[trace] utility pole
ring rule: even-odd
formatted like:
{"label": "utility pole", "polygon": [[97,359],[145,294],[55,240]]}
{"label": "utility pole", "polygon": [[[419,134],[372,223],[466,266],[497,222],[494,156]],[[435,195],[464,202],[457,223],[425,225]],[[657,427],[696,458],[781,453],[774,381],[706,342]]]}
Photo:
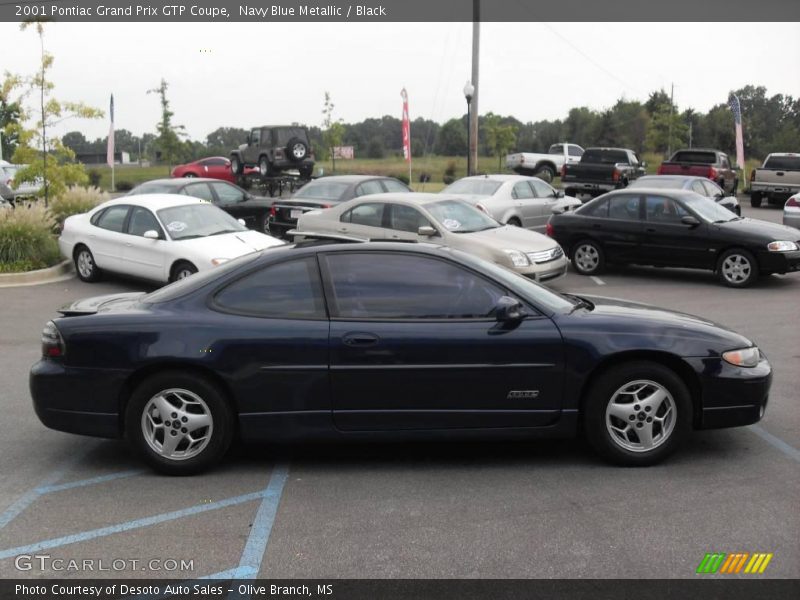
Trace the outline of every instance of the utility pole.
{"label": "utility pole", "polygon": [[[475,88],[470,102],[471,110],[468,115],[469,123],[469,143],[470,165],[473,170],[477,172],[478,160],[478,125],[479,107],[478,103],[479,97],[479,54],[480,32],[480,0],[473,0],[473,25],[472,48],[472,63],[471,84]],[[468,175],[474,174],[469,171]]]}
{"label": "utility pole", "polygon": [[672,126],[674,106],[674,82],[671,84],[670,107],[668,130],[668,149],[667,158],[671,157],[672,153]]}
{"label": "utility pole", "polygon": [[693,127],[693,123],[690,119],[689,126],[689,148],[692,148],[692,141]]}

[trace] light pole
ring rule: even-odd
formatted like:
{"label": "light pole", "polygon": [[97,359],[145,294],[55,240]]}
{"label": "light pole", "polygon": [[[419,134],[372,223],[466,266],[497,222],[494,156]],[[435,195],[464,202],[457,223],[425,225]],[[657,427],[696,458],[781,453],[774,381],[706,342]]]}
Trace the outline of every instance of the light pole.
{"label": "light pole", "polygon": [[467,166],[467,176],[471,176],[473,172],[471,144],[471,102],[475,91],[474,87],[468,79],[464,87],[463,91],[467,104],[467,159],[468,157]]}

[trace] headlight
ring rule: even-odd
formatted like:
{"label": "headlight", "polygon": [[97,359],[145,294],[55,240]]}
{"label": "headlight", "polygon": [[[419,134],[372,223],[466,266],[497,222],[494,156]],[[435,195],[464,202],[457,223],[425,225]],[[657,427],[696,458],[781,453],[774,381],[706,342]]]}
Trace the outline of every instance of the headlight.
{"label": "headlight", "polygon": [[749,348],[729,351],[722,354],[722,358],[727,362],[733,365],[741,367],[754,367],[758,364],[760,354],[757,347],[751,347]]}
{"label": "headlight", "polygon": [[795,242],[789,241],[772,241],[767,246],[768,250],[772,252],[779,252],[794,251],[798,250],[798,246]]}
{"label": "headlight", "polygon": [[517,250],[509,249],[505,249],[503,250],[510,259],[514,267],[525,267],[530,265],[530,261],[525,254]]}
{"label": "headlight", "polygon": [[227,258],[215,258],[210,261],[213,266],[217,266],[227,262],[231,259]]}

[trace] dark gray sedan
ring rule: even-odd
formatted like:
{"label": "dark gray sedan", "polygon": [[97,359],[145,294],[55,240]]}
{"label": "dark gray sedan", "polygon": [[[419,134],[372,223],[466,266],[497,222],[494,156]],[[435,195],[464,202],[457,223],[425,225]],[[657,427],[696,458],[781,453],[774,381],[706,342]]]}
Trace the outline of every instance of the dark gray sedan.
{"label": "dark gray sedan", "polygon": [[325,177],[314,180],[305,185],[290,198],[276,202],[272,207],[268,233],[277,237],[285,237],[287,231],[295,228],[299,217],[305,212],[331,207],[360,196],[390,192],[395,193],[408,193],[412,190],[405,184],[395,178],[379,176],[361,175],[342,175]]}
{"label": "dark gray sedan", "polygon": [[651,175],[641,177],[629,184],[628,188],[671,189],[692,191],[700,195],[715,201],[737,215],[741,217],[741,208],[735,195],[727,195],[719,185],[704,177],[676,175]]}

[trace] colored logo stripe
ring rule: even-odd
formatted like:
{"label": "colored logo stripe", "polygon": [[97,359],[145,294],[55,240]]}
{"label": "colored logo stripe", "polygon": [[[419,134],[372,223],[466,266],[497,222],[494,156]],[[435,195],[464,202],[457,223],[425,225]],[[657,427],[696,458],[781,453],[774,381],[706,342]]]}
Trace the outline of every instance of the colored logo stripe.
{"label": "colored logo stripe", "polygon": [[763,574],[773,557],[773,553],[757,553],[739,552],[737,553],[706,553],[703,559],[697,568],[696,573],[701,574],[737,574],[741,573],[744,567],[744,574]]}
{"label": "colored logo stripe", "polygon": [[725,553],[707,553],[697,569],[696,573],[716,573],[726,556]]}

